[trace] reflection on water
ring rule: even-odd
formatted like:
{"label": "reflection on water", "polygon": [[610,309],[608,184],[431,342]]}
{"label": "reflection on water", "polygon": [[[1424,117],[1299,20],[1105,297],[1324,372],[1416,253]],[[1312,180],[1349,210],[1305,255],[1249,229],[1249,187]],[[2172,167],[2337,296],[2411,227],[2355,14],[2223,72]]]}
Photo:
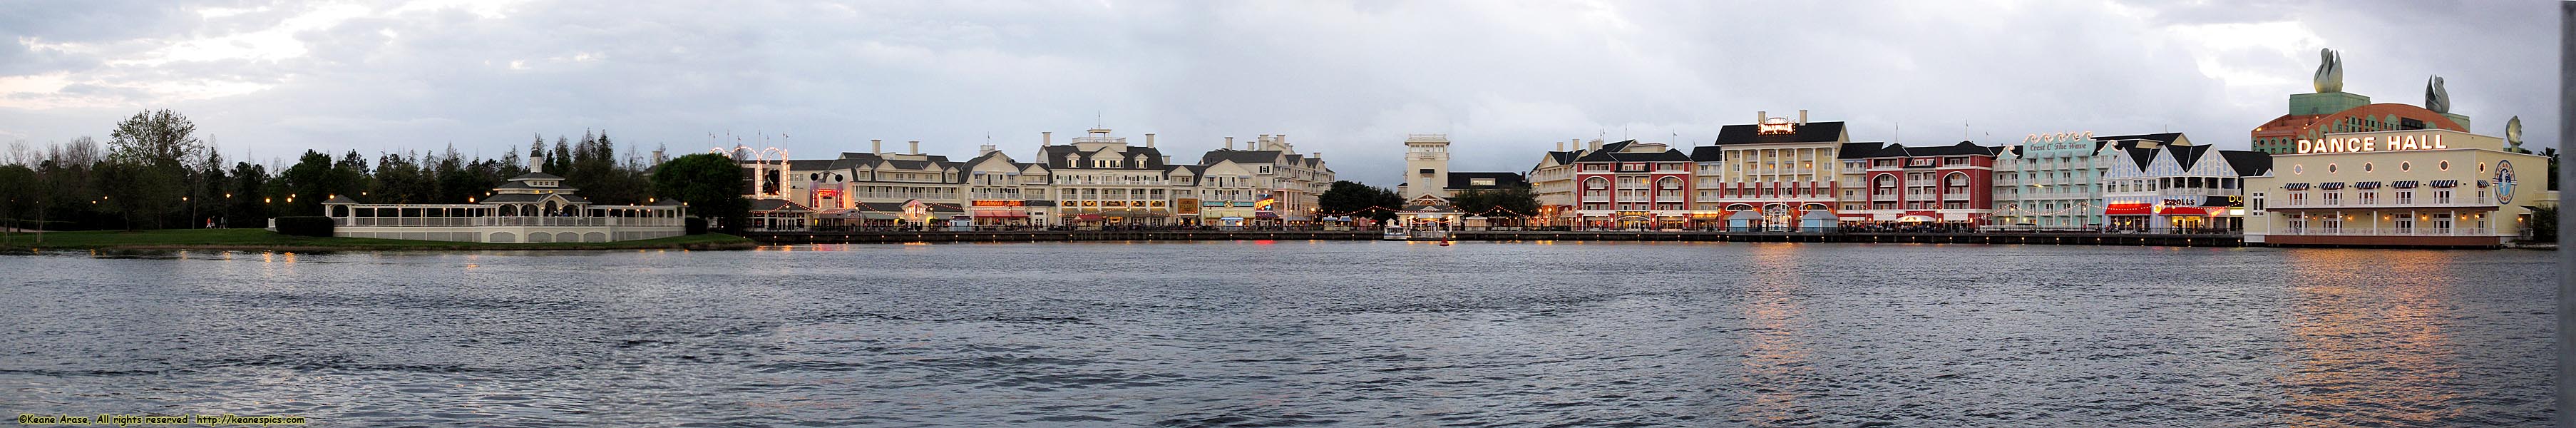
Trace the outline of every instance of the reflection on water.
{"label": "reflection on water", "polygon": [[2344,426],[2395,421],[2426,426],[2476,424],[2516,425],[2534,420],[2520,418],[2496,419],[2489,415],[2472,415],[2463,402],[2484,401],[2485,392],[2445,386],[2467,386],[2457,368],[2462,348],[2488,345],[2454,341],[2446,332],[2454,322],[2480,322],[2484,315],[2464,310],[2458,295],[2497,285],[2468,281],[2457,270],[2458,258],[2488,253],[2436,252],[2390,253],[2354,250],[2319,250],[2294,253],[2289,257],[2291,296],[2289,367],[2279,380],[2290,409],[2349,409],[2353,412],[2287,412],[2283,422],[2299,426]]}
{"label": "reflection on water", "polygon": [[20,310],[0,311],[0,412],[296,414],[351,426],[769,425],[1256,426],[1316,425],[1399,426],[2546,426],[2554,253],[2517,251],[2397,251],[2018,246],[1547,242],[1530,244],[1268,241],[1183,243],[1035,243],[781,246],[741,252],[231,253],[96,257],[82,254],[0,257],[0,282]]}

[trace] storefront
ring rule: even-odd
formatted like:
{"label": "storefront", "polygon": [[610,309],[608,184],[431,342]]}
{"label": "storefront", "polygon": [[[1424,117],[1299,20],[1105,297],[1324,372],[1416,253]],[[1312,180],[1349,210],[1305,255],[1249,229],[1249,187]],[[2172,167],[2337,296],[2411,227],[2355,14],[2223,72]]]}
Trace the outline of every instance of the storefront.
{"label": "storefront", "polygon": [[2409,130],[2328,134],[2321,140],[2292,142],[2299,153],[2276,155],[2271,175],[2246,179],[2245,241],[2251,245],[2296,246],[2497,247],[2521,237],[2535,208],[2554,203],[2558,192],[2546,190],[2551,177],[2533,171],[2546,171],[2547,158],[2514,150],[2504,139],[2448,130]]}
{"label": "storefront", "polygon": [[975,200],[970,202],[969,210],[972,223],[977,226],[1031,226],[1029,212],[1024,201],[1012,200]]}

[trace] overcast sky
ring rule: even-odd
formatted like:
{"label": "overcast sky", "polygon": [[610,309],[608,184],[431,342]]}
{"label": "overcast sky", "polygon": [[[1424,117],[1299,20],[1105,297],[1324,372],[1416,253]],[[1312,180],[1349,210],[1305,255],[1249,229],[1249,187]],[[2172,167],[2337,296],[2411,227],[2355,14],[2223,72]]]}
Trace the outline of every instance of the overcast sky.
{"label": "overcast sky", "polygon": [[704,152],[713,133],[756,140],[759,132],[804,159],[867,149],[867,139],[922,140],[925,151],[963,159],[988,140],[1024,161],[1037,149],[1040,130],[1068,138],[1100,123],[1141,145],[1141,133],[1159,133],[1164,151],[1190,160],[1229,137],[1287,133],[1301,151],[1320,152],[1343,179],[1396,185],[1404,133],[1449,133],[1457,171],[1524,171],[1557,142],[1602,137],[1706,145],[1720,126],[1753,122],[1755,111],[1848,123],[1855,141],[2012,143],[2031,133],[2090,131],[2103,135],[2182,130],[2199,142],[2244,149],[2249,128],[2283,114],[2288,94],[2310,92],[2319,47],[2343,51],[2349,92],[2420,106],[2427,76],[2443,75],[2457,113],[2473,116],[2475,132],[2500,136],[2507,117],[2524,116],[2531,146],[2555,146],[2556,3],[2547,1],[1877,2],[1146,1],[797,3],[425,1],[348,2],[0,1],[0,97],[0,140],[40,144],[107,135],[115,121],[143,109],[175,109],[191,117],[233,160],[287,158],[306,149],[373,153],[455,147],[494,158],[530,140],[603,128],[627,149]]}

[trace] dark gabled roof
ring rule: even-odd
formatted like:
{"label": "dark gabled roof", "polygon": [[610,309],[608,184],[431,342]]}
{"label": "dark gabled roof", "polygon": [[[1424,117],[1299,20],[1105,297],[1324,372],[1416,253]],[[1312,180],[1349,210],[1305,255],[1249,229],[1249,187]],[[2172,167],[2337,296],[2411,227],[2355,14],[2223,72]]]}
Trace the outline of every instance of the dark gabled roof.
{"label": "dark gabled roof", "polygon": [[1758,126],[1753,124],[1729,125],[1722,127],[1719,136],[1713,143],[1719,145],[1765,143],[1782,143],[1825,142],[1836,141],[1842,137],[1845,126],[1844,122],[1811,122],[1797,126],[1794,133],[1776,134],[1759,134]]}
{"label": "dark gabled roof", "polygon": [[1842,144],[1838,150],[1837,159],[1863,159],[1883,156],[1882,152],[1894,147],[1900,150],[1902,146],[1889,146],[1882,142],[1851,142]]}
{"label": "dark gabled roof", "polygon": [[[1449,172],[1448,179],[1445,189],[1493,189],[1509,187],[1526,187],[1530,185],[1523,174],[1508,172]],[[1472,185],[1473,179],[1493,179],[1495,184],[1486,186]]]}
{"label": "dark gabled roof", "polygon": [[1221,149],[1207,152],[1202,156],[1201,164],[1213,164],[1220,161],[1231,161],[1241,164],[1269,164],[1279,160],[1280,152],[1275,150],[1243,150]]}
{"label": "dark gabled roof", "polygon": [[2178,167],[2186,171],[2194,168],[2198,160],[2202,158],[2205,153],[2215,146],[2162,146],[2177,162]]}
{"label": "dark gabled roof", "polygon": [[1585,154],[1575,160],[1577,162],[1612,162],[1635,161],[1691,161],[1692,157],[1674,149],[1669,149],[1659,152],[1623,152],[1620,151],[1637,142],[1635,139],[1604,145],[1602,149]]}
{"label": "dark gabled roof", "polygon": [[753,199],[750,205],[752,211],[763,212],[781,212],[812,211],[811,209],[788,200],[780,199]]}
{"label": "dark gabled roof", "polygon": [[1692,149],[1690,156],[1694,162],[1714,162],[1723,161],[1723,148],[1720,146],[1697,146]]}
{"label": "dark gabled roof", "polygon": [[358,202],[343,195],[333,195],[322,203],[327,204],[358,204]]}
{"label": "dark gabled roof", "polygon": [[[1074,145],[1052,145],[1042,147],[1040,162],[1051,168],[1094,169],[1074,164],[1067,164],[1064,154],[1072,154],[1080,161],[1087,161],[1092,159],[1094,152],[1084,151]],[[1155,148],[1149,147],[1123,146],[1123,151],[1111,151],[1123,161],[1141,154],[1146,160],[1141,164],[1109,169],[1148,170],[1163,170],[1166,166],[1159,151]]]}
{"label": "dark gabled roof", "polygon": [[2184,133],[2172,132],[2165,133],[2143,134],[2111,136],[2097,136],[2092,138],[2098,141],[2141,140],[2149,140],[2164,143],[2171,143],[2182,137]]}
{"label": "dark gabled roof", "polygon": [[2239,176],[2258,176],[2267,174],[2272,167],[2272,159],[2271,154],[2257,151],[2242,151],[2220,150],[2219,154]]}
{"label": "dark gabled roof", "polygon": [[540,172],[530,172],[511,178],[511,180],[525,180],[536,179],[559,180],[563,179],[563,177],[553,175]]}
{"label": "dark gabled roof", "polygon": [[1994,155],[2000,152],[2001,146],[1984,146],[1978,145],[1971,141],[1961,141],[1953,145],[1945,146],[1911,147],[1905,148],[1906,156],[1927,156]]}
{"label": "dark gabled roof", "polygon": [[792,160],[788,161],[788,167],[790,171],[812,171],[829,169],[833,169],[832,166],[840,160],[838,159],[814,159],[812,160]]}
{"label": "dark gabled roof", "polygon": [[1553,151],[1547,152],[1547,156],[1554,159],[1560,164],[1571,164],[1577,156],[1577,152],[1573,151]]}
{"label": "dark gabled roof", "polygon": [[2153,161],[2155,156],[2159,151],[2155,149],[2130,146],[2118,148],[2127,153],[2131,161],[2135,163],[2137,169],[2142,171],[2147,169]]}
{"label": "dark gabled roof", "polygon": [[897,169],[916,170],[923,170],[930,169],[934,164],[928,161],[898,160],[888,159],[884,162],[890,166]]}
{"label": "dark gabled roof", "polygon": [[537,187],[528,185],[521,181],[510,181],[499,186],[495,189],[536,189]]}

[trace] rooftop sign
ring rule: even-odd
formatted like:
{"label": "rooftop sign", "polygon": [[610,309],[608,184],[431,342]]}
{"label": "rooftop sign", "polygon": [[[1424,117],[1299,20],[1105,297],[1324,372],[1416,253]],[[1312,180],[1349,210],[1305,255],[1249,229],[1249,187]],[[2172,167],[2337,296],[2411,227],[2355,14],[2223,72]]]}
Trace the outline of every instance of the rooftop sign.
{"label": "rooftop sign", "polygon": [[2439,133],[2412,133],[2411,134],[2369,135],[2342,137],[2331,137],[2318,140],[2302,139],[2296,141],[2296,153],[2301,154],[2332,153],[2351,153],[2385,151],[2440,150],[2450,148]]}
{"label": "rooftop sign", "polygon": [[1770,118],[1757,125],[1758,129],[1758,134],[1782,134],[1795,133],[1797,124],[1785,118]]}

